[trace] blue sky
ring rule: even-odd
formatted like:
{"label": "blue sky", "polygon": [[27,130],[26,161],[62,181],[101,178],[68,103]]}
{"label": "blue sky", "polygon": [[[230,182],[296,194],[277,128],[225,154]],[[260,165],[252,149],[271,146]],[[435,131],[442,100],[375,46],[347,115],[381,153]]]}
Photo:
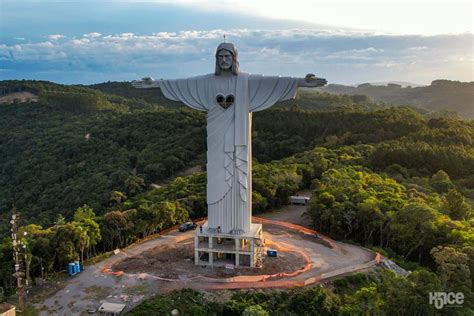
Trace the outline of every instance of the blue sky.
{"label": "blue sky", "polygon": [[312,72],[327,79],[331,82],[348,84],[397,80],[423,84],[439,78],[466,81],[473,81],[474,57],[472,3],[464,1],[405,1],[349,2],[334,0],[330,2],[304,1],[178,1],[173,4],[166,1],[61,1],[1,0],[0,5],[0,79],[41,79],[64,83],[91,83],[130,80],[148,75],[158,78],[184,77],[212,72],[214,48],[222,41],[223,34],[239,48],[242,69],[247,72],[299,76]]}

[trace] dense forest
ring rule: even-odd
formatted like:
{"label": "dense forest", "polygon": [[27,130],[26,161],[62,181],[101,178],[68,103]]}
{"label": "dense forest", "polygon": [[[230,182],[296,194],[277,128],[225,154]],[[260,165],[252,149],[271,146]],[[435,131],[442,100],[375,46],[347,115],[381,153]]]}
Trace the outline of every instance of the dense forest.
{"label": "dense forest", "polygon": [[474,119],[474,82],[464,82],[445,80],[434,80],[429,86],[415,87],[408,86],[404,87],[398,84],[390,84],[382,86],[378,85],[372,85],[368,83],[362,84],[355,87],[331,84],[318,90],[330,93],[346,95],[365,95],[378,102],[382,102],[391,105],[410,105],[419,107],[431,112],[445,112],[453,114],[456,112],[463,117],[470,119]]}
{"label": "dense forest", "polygon": [[398,276],[389,271],[384,271],[375,275],[360,273],[316,286],[305,287],[286,290],[259,290],[234,292],[230,297],[220,297],[213,293],[202,293],[186,289],[156,296],[142,303],[126,315],[145,316],[152,312],[161,315],[165,315],[176,308],[184,315],[208,316],[220,315],[233,316],[258,316],[283,315],[287,316],[314,315],[339,315],[343,316],[362,315],[385,315],[390,316],[407,315],[470,315],[470,309],[448,308],[441,314],[430,305],[424,294],[430,291],[439,291],[442,287],[434,273],[424,270],[416,270],[406,278]]}
{"label": "dense forest", "polygon": [[[310,189],[313,196],[307,210],[314,228],[336,239],[360,244],[378,250],[413,272],[407,279],[385,273],[373,278],[347,279],[332,290],[314,288],[292,292],[284,299],[277,294],[240,293],[223,305],[208,304],[191,291],[182,296],[194,302],[204,302],[200,308],[214,308],[215,314],[241,315],[246,309],[279,310],[283,314],[301,315],[299,303],[318,314],[336,313],[348,315],[372,308],[375,314],[393,315],[397,306],[406,308],[402,314],[426,314],[435,311],[427,303],[427,290],[463,291],[466,297],[466,309],[473,303],[472,285],[474,281],[474,221],[472,212],[474,196],[474,122],[455,118],[429,118],[408,107],[387,108],[358,96],[313,95],[315,107],[306,91],[300,99],[254,114],[253,133],[253,208],[255,213],[273,209],[288,203],[289,196],[302,189]],[[11,292],[13,269],[8,222],[13,206],[22,213],[23,231],[28,232],[28,251],[32,278],[39,276],[41,264],[47,274],[63,269],[70,260],[87,258],[117,248],[191,218],[197,218],[206,215],[205,190],[206,177],[204,172],[176,177],[188,167],[205,166],[205,117],[202,113],[163,103],[147,92],[143,98],[133,90],[121,94],[116,91],[102,91],[80,86],[65,86],[44,82],[22,81],[3,81],[1,86],[33,92],[40,97],[39,103],[0,104],[0,231],[4,237],[0,245],[0,286]],[[157,304],[172,297],[156,297]]]}

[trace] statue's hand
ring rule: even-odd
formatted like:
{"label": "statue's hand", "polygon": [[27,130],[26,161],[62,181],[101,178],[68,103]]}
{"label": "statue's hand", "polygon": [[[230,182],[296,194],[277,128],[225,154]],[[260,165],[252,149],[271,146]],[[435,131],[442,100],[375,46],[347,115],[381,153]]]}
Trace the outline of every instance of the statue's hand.
{"label": "statue's hand", "polygon": [[135,80],[131,82],[132,86],[139,89],[156,88],[160,87],[159,86],[159,82],[158,81],[154,81],[153,78],[149,77],[145,77],[140,80]]}
{"label": "statue's hand", "polygon": [[313,74],[307,74],[305,77],[305,81],[308,82],[312,82],[316,80],[316,76]]}
{"label": "statue's hand", "polygon": [[323,78],[318,78],[313,74],[307,74],[305,77],[305,81],[307,82],[309,86],[317,87],[326,85],[327,84],[327,80]]}

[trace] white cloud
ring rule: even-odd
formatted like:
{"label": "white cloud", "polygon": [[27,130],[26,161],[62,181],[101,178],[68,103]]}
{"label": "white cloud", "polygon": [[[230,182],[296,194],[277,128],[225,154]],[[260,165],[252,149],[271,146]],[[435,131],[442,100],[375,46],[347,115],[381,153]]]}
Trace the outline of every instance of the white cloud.
{"label": "white cloud", "polygon": [[119,35],[120,37],[125,38],[131,38],[135,36],[135,34],[133,33],[123,33]]}
{"label": "white cloud", "polygon": [[403,64],[393,61],[387,60],[389,61],[384,61],[378,62],[373,64],[373,66],[378,67],[387,68],[391,68],[403,66]]}
{"label": "white cloud", "polygon": [[428,47],[424,46],[417,46],[408,48],[410,50],[419,51],[428,49]]}
{"label": "white cloud", "polygon": [[52,35],[48,35],[48,39],[51,40],[58,40],[62,38],[65,38],[65,36],[61,34],[50,34]]}
{"label": "white cloud", "polygon": [[384,49],[376,48],[372,47],[368,47],[368,48],[337,51],[326,56],[323,57],[328,60],[333,59],[343,59],[364,60],[374,60],[378,58],[383,52],[384,54]]}
{"label": "white cloud", "polygon": [[87,38],[94,38],[99,37],[103,34],[96,32],[93,32],[89,33],[82,35]]}
{"label": "white cloud", "polygon": [[70,41],[69,40],[69,44],[78,45],[82,45],[87,44],[91,42],[88,38],[83,38],[79,39],[74,39]]}
{"label": "white cloud", "polygon": [[388,72],[391,77],[386,79],[427,83],[423,72],[437,73],[442,77],[467,81],[473,79],[470,70],[474,67],[470,45],[474,40],[474,36],[469,34],[452,36],[389,36],[343,30],[260,30],[238,29],[225,30],[218,29],[207,31],[192,30],[177,32],[162,32],[145,35],[130,33],[107,35],[94,32],[75,38],[58,37],[53,33],[47,41],[32,43],[0,44],[0,60],[6,60],[11,73],[15,73],[24,68],[29,77],[37,71],[65,72],[65,77],[76,73],[76,83],[95,82],[94,78],[109,78],[106,80],[124,80],[146,75],[158,77],[180,77],[212,72],[214,51],[225,33],[229,42],[234,42],[238,48],[242,69],[247,72],[301,76],[308,72],[316,72],[332,81],[347,83],[370,81],[383,81]]}

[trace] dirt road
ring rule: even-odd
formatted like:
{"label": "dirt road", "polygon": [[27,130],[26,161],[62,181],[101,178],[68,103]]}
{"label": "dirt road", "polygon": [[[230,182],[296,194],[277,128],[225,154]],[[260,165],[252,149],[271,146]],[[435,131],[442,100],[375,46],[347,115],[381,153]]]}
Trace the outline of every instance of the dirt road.
{"label": "dirt road", "polygon": [[[371,261],[374,255],[366,249],[348,244],[338,243],[335,250],[318,241],[314,236],[276,225],[264,224],[263,229],[265,238],[281,246],[303,252],[312,262],[310,269],[291,277],[278,277],[261,282],[230,282],[223,280],[217,282],[208,276],[196,276],[190,275],[189,271],[169,273],[175,279],[166,281],[157,273],[145,268],[143,272],[135,271],[131,273],[126,272],[119,276],[115,276],[103,271],[127,259],[140,257],[146,259],[147,254],[153,253],[157,248],[189,241],[194,235],[194,231],[189,231],[185,233],[173,232],[141,244],[134,245],[118,254],[95,265],[86,267],[85,271],[71,278],[65,287],[36,307],[41,310],[40,315],[85,315],[88,309],[96,309],[104,301],[126,304],[129,309],[145,298],[154,294],[184,287],[190,287],[196,289],[224,289],[258,287],[286,287],[305,284],[308,280],[318,280],[327,273],[338,274],[345,273]],[[304,211],[304,206],[290,206],[277,212],[266,213],[263,217],[270,219],[284,220],[296,223],[308,223],[301,215]],[[179,260],[190,260],[184,257]],[[193,262],[188,262],[191,267]],[[177,265],[177,270],[182,269]],[[273,260],[272,257],[265,260]]]}

